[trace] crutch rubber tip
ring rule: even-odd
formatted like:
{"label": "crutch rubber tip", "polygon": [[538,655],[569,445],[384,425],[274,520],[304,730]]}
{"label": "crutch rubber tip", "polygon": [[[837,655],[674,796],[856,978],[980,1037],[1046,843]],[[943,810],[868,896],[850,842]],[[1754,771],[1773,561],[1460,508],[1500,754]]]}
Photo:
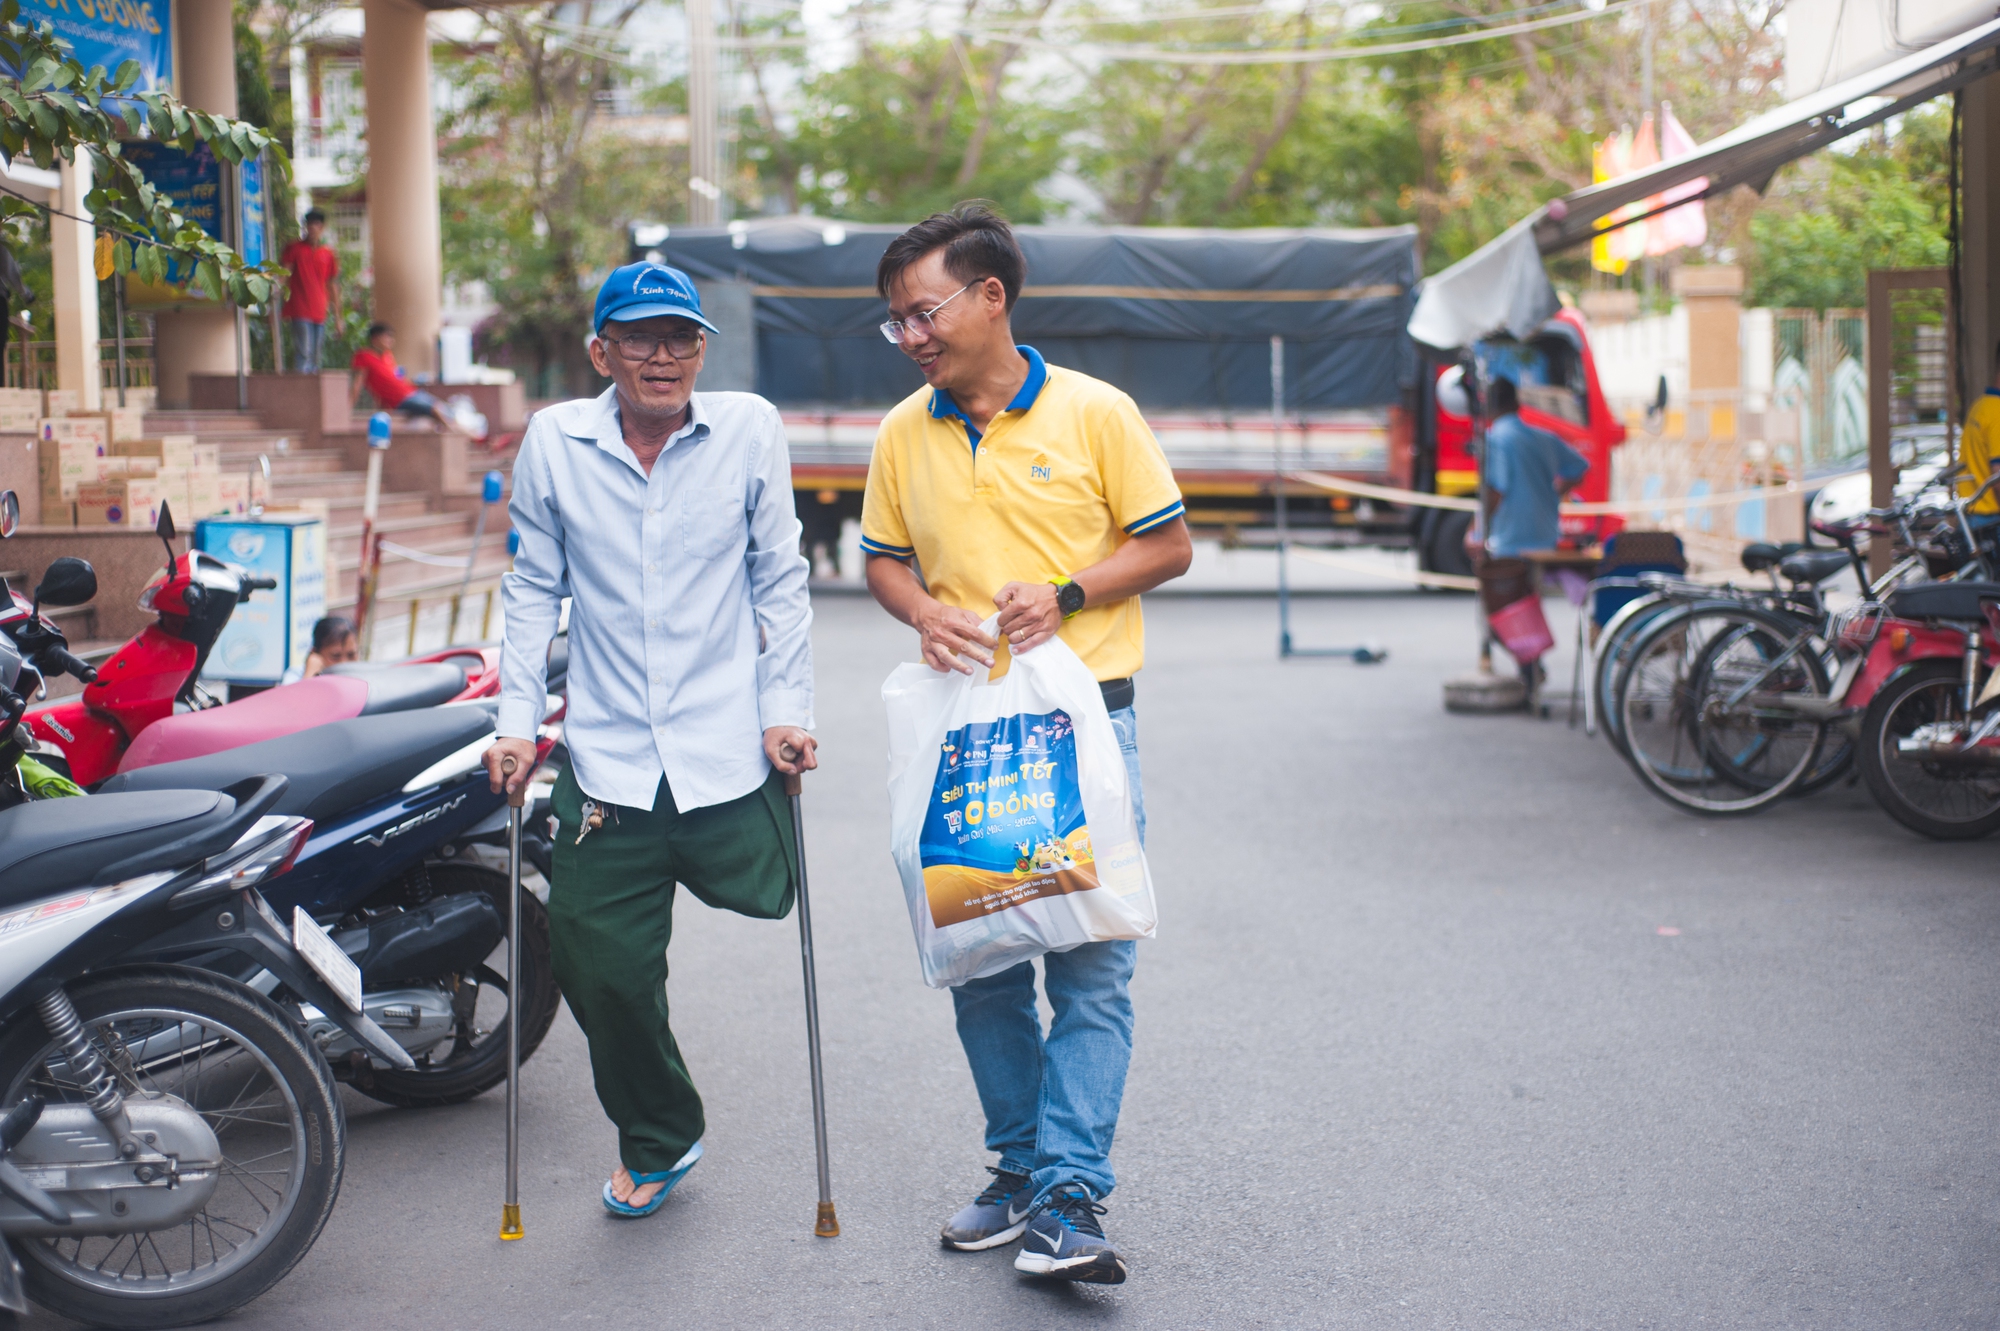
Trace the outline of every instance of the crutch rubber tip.
{"label": "crutch rubber tip", "polygon": [[835,1212],[834,1202],[825,1201],[818,1204],[817,1217],[814,1232],[817,1237],[828,1238],[839,1236],[841,1231]]}
{"label": "crutch rubber tip", "polygon": [[520,1217],[520,1208],[518,1204],[503,1204],[503,1214],[499,1236],[502,1241],[518,1240],[525,1236]]}

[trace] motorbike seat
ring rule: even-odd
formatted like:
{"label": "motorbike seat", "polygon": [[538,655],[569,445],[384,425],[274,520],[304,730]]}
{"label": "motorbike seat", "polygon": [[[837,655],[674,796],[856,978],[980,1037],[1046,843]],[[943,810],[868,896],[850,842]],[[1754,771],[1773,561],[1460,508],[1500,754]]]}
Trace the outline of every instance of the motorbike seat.
{"label": "motorbike seat", "polygon": [[1762,572],[1775,566],[1788,557],[1805,549],[1800,544],[1791,542],[1776,544],[1757,542],[1744,547],[1740,555],[1742,566],[1749,572]]}
{"label": "motorbike seat", "polygon": [[369,694],[359,714],[370,715],[434,707],[455,697],[466,688],[467,674],[463,668],[447,663],[402,664],[349,663],[328,668],[327,674],[364,680]]}
{"label": "motorbike seat", "polygon": [[1888,594],[1887,603],[1891,613],[1899,618],[1979,621],[1984,617],[1980,601],[2000,599],[2000,583],[1976,581],[1928,583],[1900,588]]}
{"label": "motorbike seat", "polygon": [[367,701],[367,685],[361,680],[327,678],[322,676],[270,689],[224,706],[166,716],[141,730],[119,762],[120,773],[206,755],[360,715]]}
{"label": "motorbike seat", "polygon": [[0,812],[0,906],[10,907],[68,889],[100,886],[94,875],[104,866],[197,832],[204,822],[221,822],[236,810],[235,800],[214,790],[183,789],[153,793],[33,801]]}
{"label": "motorbike seat", "polygon": [[1850,557],[1843,551],[1800,550],[1783,558],[1779,564],[1781,574],[1791,582],[1818,584],[1851,567]]}
{"label": "motorbike seat", "polygon": [[400,790],[411,779],[441,759],[493,733],[493,716],[486,707],[460,706],[419,712],[360,717],[198,758],[122,772],[98,788],[103,792],[178,789],[216,790],[250,776],[279,772],[290,778],[287,791],[270,813],[304,816],[326,826],[351,809]]}

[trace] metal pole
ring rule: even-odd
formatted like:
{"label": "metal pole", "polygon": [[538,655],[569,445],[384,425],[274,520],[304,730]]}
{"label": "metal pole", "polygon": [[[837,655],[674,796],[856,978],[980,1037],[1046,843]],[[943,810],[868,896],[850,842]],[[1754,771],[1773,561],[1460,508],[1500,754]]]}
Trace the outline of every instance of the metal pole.
{"label": "metal pole", "polygon": [[[520,1217],[518,1178],[519,1154],[519,1117],[520,1009],[526,994],[520,980],[521,936],[521,826],[528,783],[524,778],[519,787],[508,791],[509,818],[508,835],[510,874],[508,947],[507,1068],[505,1117],[506,1121],[506,1164],[505,1197],[500,1233],[501,1240],[516,1240],[525,1236]],[[517,770],[517,761],[510,755],[502,759],[503,781]]]}
{"label": "metal pole", "polygon": [[[801,796],[802,780],[798,773],[784,773],[783,782],[790,804],[798,859],[797,898],[804,983],[819,1198],[814,1232],[817,1237],[836,1237],[840,1233],[831,1187],[823,1070],[816,991],[816,978],[804,844]],[[787,744],[780,749],[785,761],[795,761],[799,754]]]}
{"label": "metal pole", "polygon": [[1280,614],[1279,650],[1282,659],[1293,654],[1289,620],[1289,597],[1287,563],[1288,521],[1283,458],[1284,338],[1274,334],[1270,339],[1271,417],[1273,436],[1274,482],[1277,552],[1278,597]]}
{"label": "metal pole", "polygon": [[127,404],[128,371],[125,326],[125,308],[126,278],[124,274],[115,274],[113,284],[115,330],[118,386],[118,405],[123,409]]}
{"label": "metal pole", "polygon": [[690,166],[689,219],[693,225],[716,225],[720,220],[720,176],[716,106],[716,31],[711,0],[686,0],[685,13],[689,36],[689,69],[688,74]]}

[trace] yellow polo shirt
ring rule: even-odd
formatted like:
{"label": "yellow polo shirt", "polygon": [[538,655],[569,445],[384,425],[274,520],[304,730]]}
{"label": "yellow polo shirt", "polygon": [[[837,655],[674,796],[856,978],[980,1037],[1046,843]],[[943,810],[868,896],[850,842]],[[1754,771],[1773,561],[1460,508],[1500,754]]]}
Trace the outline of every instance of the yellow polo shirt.
{"label": "yellow polo shirt", "polygon": [[[1968,474],[1958,482],[1958,493],[1963,496],[1973,493],[1991,474],[1996,455],[2000,453],[2000,391],[1989,387],[1974,403],[1969,411],[1960,439],[1959,452]],[[1984,516],[2000,513],[2000,486],[1969,508],[1971,513]]]}
{"label": "yellow polo shirt", "polygon": [[[1049,582],[1102,562],[1127,539],[1166,524],[1184,513],[1179,491],[1160,446],[1129,396],[1102,381],[1045,363],[1034,348],[1021,346],[1031,372],[1019,393],[981,437],[945,391],[922,389],[891,409],[880,426],[869,469],[862,521],[862,546],[870,554],[915,560],[932,596],[984,619],[995,613],[994,595],[1006,582]],[[1059,634],[1101,681],[1129,677],[1143,666],[1143,621],[1138,597],[1088,607],[1063,625]]]}

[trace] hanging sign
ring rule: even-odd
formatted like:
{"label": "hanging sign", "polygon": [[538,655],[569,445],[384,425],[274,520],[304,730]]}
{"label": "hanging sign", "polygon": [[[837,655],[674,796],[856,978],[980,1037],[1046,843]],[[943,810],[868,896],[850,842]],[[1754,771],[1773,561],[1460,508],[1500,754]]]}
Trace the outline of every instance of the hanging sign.
{"label": "hanging sign", "polygon": [[[225,166],[205,143],[188,152],[153,140],[138,140],[124,143],[121,154],[141,171],[147,181],[169,198],[175,208],[217,240],[225,239]],[[213,296],[191,295],[186,287],[194,274],[194,264],[187,256],[168,252],[164,280],[157,284],[141,281],[135,274],[128,277],[127,304],[132,309],[150,309],[191,304],[214,304]]]}

